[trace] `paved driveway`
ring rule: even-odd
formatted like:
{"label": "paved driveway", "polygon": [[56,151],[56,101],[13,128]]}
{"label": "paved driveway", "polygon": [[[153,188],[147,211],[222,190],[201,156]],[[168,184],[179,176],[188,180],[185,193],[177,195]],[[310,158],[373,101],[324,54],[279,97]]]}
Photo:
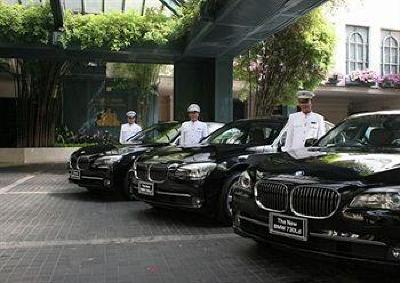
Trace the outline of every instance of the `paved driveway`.
{"label": "paved driveway", "polygon": [[0,169],[0,282],[184,282],[349,282],[397,282],[398,275],[390,269],[371,269],[371,265],[362,265],[306,255],[261,245],[233,234],[229,227],[221,227],[204,217],[171,211],[156,210],[141,202],[128,202],[113,194],[91,194],[80,188],[67,182],[67,175],[61,166],[43,165]]}

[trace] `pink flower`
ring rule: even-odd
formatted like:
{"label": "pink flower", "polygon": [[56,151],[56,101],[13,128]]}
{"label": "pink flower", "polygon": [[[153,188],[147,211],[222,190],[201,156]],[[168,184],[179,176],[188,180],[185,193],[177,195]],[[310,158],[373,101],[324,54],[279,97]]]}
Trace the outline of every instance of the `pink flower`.
{"label": "pink flower", "polygon": [[377,82],[379,79],[377,73],[374,71],[370,70],[366,69],[368,70],[357,71],[353,71],[350,75],[350,79],[353,81],[359,81],[365,83],[370,83]]}

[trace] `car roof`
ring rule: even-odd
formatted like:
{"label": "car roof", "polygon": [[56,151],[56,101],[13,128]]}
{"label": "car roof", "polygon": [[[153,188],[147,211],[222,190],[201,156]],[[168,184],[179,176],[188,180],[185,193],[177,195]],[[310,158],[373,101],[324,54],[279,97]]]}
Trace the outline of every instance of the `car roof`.
{"label": "car roof", "polygon": [[221,126],[225,125],[225,123],[219,122],[205,122],[206,124],[210,126],[210,125],[213,126],[213,125],[216,126]]}
{"label": "car roof", "polygon": [[263,117],[248,119],[240,119],[233,122],[276,122],[283,123],[287,121],[288,119],[287,117],[281,116],[273,116],[269,117]]}
{"label": "car roof", "polygon": [[382,115],[400,115],[400,110],[385,110],[387,111],[382,111],[370,112],[354,114],[349,117],[350,118],[354,118],[367,116]]}
{"label": "car roof", "polygon": [[163,124],[178,124],[182,122],[174,121],[161,121],[163,122],[154,123],[152,126],[154,125]]}

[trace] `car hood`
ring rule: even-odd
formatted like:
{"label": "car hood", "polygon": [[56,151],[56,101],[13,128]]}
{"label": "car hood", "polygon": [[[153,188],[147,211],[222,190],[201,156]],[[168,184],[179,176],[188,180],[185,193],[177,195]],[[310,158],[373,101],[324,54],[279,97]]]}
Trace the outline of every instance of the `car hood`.
{"label": "car hood", "polygon": [[86,155],[87,156],[91,156],[91,158],[95,158],[103,156],[119,155],[123,156],[145,151],[150,148],[159,147],[168,144],[141,144],[133,144],[131,145],[118,147],[113,145],[98,145],[87,147],[82,148],[72,154],[78,156]]}
{"label": "car hood", "polygon": [[138,144],[136,145],[132,145],[126,146],[119,148],[115,149],[105,153],[105,155],[129,155],[133,153],[142,152],[147,150],[150,148],[159,147],[167,145],[168,144]]}
{"label": "car hood", "polygon": [[117,148],[115,145],[109,144],[98,144],[100,145],[95,145],[83,147],[74,152],[73,153],[72,155],[76,156],[87,155],[91,155],[103,153]]}
{"label": "car hood", "polygon": [[398,182],[400,178],[396,176],[400,174],[400,153],[380,152],[381,153],[373,152],[324,150],[313,148],[315,149],[306,149],[277,154],[259,156],[254,156],[252,162],[259,171],[275,174],[286,174],[290,175],[315,177],[339,181],[342,180],[359,180],[385,182]]}
{"label": "car hood", "polygon": [[209,162],[218,162],[243,154],[248,146],[238,145],[214,145],[206,144],[195,147],[181,147],[169,146],[163,147],[141,156],[140,160],[141,162],[174,163],[186,163]]}

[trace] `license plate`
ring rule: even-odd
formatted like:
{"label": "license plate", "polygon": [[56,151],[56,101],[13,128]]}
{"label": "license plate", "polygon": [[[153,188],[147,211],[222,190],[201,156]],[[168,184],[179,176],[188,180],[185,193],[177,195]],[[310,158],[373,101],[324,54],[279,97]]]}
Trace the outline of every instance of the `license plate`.
{"label": "license plate", "polygon": [[81,176],[80,171],[81,170],[71,170],[70,173],[70,177],[71,179],[75,179],[79,180]]}
{"label": "license plate", "polygon": [[154,195],[154,184],[152,183],[139,181],[138,184],[138,193],[145,195],[155,196]]}
{"label": "license plate", "polygon": [[283,236],[303,241],[307,241],[308,235],[308,224],[307,219],[289,216],[284,215],[275,213],[270,213],[269,220],[269,232],[272,234]]}

